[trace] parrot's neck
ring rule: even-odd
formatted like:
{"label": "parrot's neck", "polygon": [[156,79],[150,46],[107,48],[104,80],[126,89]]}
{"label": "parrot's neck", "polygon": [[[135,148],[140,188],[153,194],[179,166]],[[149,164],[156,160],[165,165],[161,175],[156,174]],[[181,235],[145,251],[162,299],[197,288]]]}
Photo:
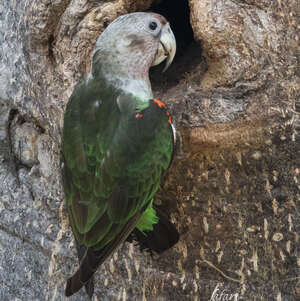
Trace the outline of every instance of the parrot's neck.
{"label": "parrot's neck", "polygon": [[150,78],[144,79],[140,79],[125,77],[115,77],[106,76],[106,81],[115,87],[115,88],[123,90],[125,93],[129,93],[132,94],[140,99],[147,101],[153,97],[151,86],[149,79]]}
{"label": "parrot's neck", "polygon": [[[127,53],[119,46],[120,53],[118,53],[115,44],[114,47],[109,47],[110,51],[104,50],[100,48],[95,49],[92,61],[91,76],[96,80],[102,80],[118,89],[120,89],[126,93],[130,93],[139,98],[147,101],[153,97],[149,76],[149,69],[152,61],[148,62],[147,57],[143,60],[139,59],[143,57],[142,53],[137,52],[133,55],[120,55],[123,53]],[[114,48],[114,51],[110,50]]]}
{"label": "parrot's neck", "polygon": [[[139,79],[132,79],[132,78],[109,76],[107,75],[102,77],[101,80],[105,80],[108,84],[119,90],[119,89],[125,92],[126,93],[132,94],[136,97],[140,99],[145,101],[145,102],[153,98],[153,96],[151,86],[149,79],[145,80]],[[87,83],[88,82],[93,79],[95,79],[91,73],[90,72],[86,79]],[[97,76],[96,81],[98,78]]]}

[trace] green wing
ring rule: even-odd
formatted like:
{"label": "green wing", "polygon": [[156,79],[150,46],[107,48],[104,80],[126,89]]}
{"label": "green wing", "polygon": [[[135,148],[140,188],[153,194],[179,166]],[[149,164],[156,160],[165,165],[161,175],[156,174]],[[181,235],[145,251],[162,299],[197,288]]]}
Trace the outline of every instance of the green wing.
{"label": "green wing", "polygon": [[[97,250],[105,248],[118,237],[122,237],[122,232],[127,232],[135,226],[159,187],[161,179],[170,162],[173,149],[172,131],[165,112],[150,102],[142,103],[131,95],[126,95],[115,89],[107,86],[103,83],[91,80],[87,82],[82,82],[75,90],[68,104],[65,115],[63,138],[63,155],[64,159],[63,178],[68,211],[73,232],[78,243]],[[136,107],[142,108],[142,118],[137,115]],[[129,227],[130,223],[134,224]]]}

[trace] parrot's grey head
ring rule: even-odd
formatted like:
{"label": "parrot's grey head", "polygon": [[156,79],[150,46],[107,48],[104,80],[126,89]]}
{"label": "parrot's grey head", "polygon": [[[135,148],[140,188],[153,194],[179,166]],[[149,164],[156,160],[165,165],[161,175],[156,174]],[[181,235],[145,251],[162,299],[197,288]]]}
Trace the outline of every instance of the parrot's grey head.
{"label": "parrot's grey head", "polygon": [[174,35],[167,21],[163,16],[153,13],[133,13],[121,16],[112,22],[98,38],[94,51],[92,61],[92,75],[97,77],[100,76],[108,80],[117,81],[122,84],[126,85],[126,81],[141,81],[147,86],[142,89],[151,90],[145,93],[152,94],[149,79],[149,68],[160,63],[165,60],[166,64],[164,70],[168,68],[174,58],[176,50],[176,43]]}

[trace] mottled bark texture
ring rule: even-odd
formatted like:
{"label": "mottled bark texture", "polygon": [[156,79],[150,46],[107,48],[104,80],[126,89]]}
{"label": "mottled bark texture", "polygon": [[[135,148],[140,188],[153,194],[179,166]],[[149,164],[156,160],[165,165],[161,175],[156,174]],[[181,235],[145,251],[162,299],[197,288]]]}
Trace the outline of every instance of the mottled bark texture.
{"label": "mottled bark texture", "polygon": [[[180,35],[181,17],[173,18],[173,26],[177,27],[179,49],[177,58],[168,72],[162,75],[155,69],[151,74],[155,96],[166,101],[170,107],[182,140],[177,156],[157,199],[168,212],[181,234],[180,242],[171,250],[157,258],[141,253],[135,245],[126,243],[99,270],[96,277],[96,300],[210,300],[229,300],[230,295],[237,300],[300,300],[300,250],[299,246],[300,224],[300,146],[299,135],[300,123],[299,84],[299,2],[295,0],[224,0],[189,0],[190,22],[195,40],[184,43],[185,32]],[[60,139],[64,109],[74,85],[90,68],[90,54],[97,37],[113,19],[124,13],[147,10],[151,6],[157,10],[169,1],[143,1],[121,0],[110,1],[66,0],[5,0],[0,2],[0,259],[0,300],[64,300],[63,292],[66,278],[72,273],[77,263],[73,239],[65,212],[59,167]],[[84,300],[86,296],[83,290],[69,300]]]}

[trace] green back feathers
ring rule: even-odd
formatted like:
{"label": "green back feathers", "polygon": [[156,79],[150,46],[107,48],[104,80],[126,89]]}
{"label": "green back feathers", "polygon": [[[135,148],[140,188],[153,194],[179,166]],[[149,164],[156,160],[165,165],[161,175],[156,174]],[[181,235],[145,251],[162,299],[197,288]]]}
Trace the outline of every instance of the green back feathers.
{"label": "green back feathers", "polygon": [[[166,115],[155,103],[136,98],[131,94],[125,94],[98,80],[91,79],[88,82],[84,81],[75,89],[66,110],[63,137],[64,170],[63,175],[66,198],[70,216],[71,225],[77,241],[81,244],[98,249],[105,247],[117,237],[136,215],[143,214],[138,223],[138,229],[142,231],[151,230],[158,221],[151,201],[159,187],[161,179],[169,165],[173,149],[172,131]],[[146,207],[144,214],[140,211]]]}

